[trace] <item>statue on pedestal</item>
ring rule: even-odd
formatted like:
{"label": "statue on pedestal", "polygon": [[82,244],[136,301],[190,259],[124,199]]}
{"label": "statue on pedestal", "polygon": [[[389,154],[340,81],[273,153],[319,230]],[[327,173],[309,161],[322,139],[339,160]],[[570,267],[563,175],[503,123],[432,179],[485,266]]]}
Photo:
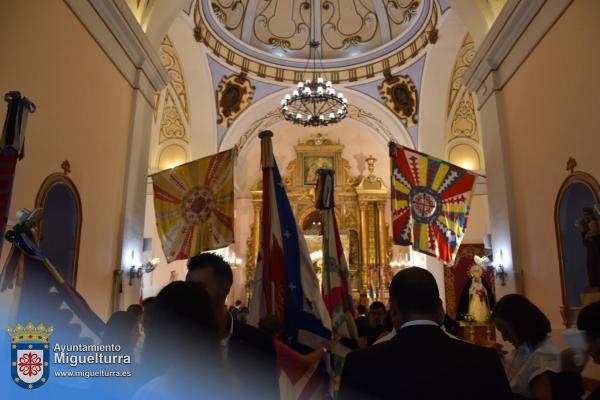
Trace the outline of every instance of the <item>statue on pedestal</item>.
{"label": "statue on pedestal", "polygon": [[481,266],[477,264],[473,264],[469,271],[470,277],[461,294],[458,311],[459,319],[468,320],[469,322],[484,323],[488,321],[495,304],[495,300],[493,292],[490,286],[485,280],[483,276],[483,271]]}
{"label": "statue on pedestal", "polygon": [[579,223],[582,229],[582,236],[587,252],[587,262],[586,262],[589,286],[589,288],[593,288],[600,289],[600,222],[598,217],[592,208],[583,208],[583,219]]}

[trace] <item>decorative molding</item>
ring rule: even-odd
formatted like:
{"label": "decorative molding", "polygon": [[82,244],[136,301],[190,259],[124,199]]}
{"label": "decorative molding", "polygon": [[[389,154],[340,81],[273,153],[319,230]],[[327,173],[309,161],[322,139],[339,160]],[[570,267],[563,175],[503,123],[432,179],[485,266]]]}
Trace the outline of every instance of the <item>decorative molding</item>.
{"label": "decorative molding", "polygon": [[162,115],[159,138],[159,144],[171,139],[179,139],[189,143],[187,131],[172,94],[170,90],[167,90]]}
{"label": "decorative molding", "polygon": [[173,89],[177,96],[181,107],[185,115],[186,119],[189,119],[189,108],[183,71],[177,52],[168,36],[165,36],[160,47],[160,59],[163,66],[167,71],[171,79],[169,84]]}
{"label": "decorative molding", "polygon": [[418,110],[418,97],[416,88],[411,78],[407,75],[400,75],[394,76],[388,75],[378,88],[383,100],[385,101],[385,105],[403,122],[405,126],[409,127],[417,124]]}
{"label": "decorative molding", "polygon": [[155,104],[153,100],[154,93],[163,89],[169,81],[169,76],[161,64],[157,53],[146,36],[129,7],[124,0],[65,0],[66,3],[133,88],[138,89],[151,107]]}
{"label": "decorative molding", "polygon": [[[422,0],[422,12],[418,16],[418,21],[413,23],[407,33],[398,38],[373,50],[362,56],[339,58],[332,60],[321,59],[326,77],[335,83],[348,81],[352,82],[365,78],[371,78],[386,71],[405,64],[420,55],[423,49],[437,40],[436,28],[439,17],[439,10],[436,1]],[[199,0],[195,3],[193,19],[195,25],[194,34],[196,41],[204,43],[214,54],[230,65],[238,67],[242,72],[251,73],[261,78],[269,78],[280,82],[284,81],[297,82],[305,79],[306,61],[301,59],[282,58],[276,57],[264,50],[255,50],[224,32],[220,37],[218,31],[223,30],[223,26],[210,15],[205,17],[207,0]],[[283,41],[288,39],[282,38],[282,40],[270,40],[270,46],[286,47]],[[346,38],[349,46],[355,44],[355,39]]]}
{"label": "decorative molding", "polygon": [[572,1],[573,0],[508,0],[477,51],[471,65],[463,75],[463,82],[470,91],[478,93],[479,109],[484,105],[492,92],[501,89],[512,76]]}
{"label": "decorative molding", "polygon": [[216,91],[217,123],[225,127],[229,127],[232,123],[244,110],[248,108],[255,92],[255,88],[246,77],[243,73],[242,74],[225,76],[222,78]]}
{"label": "decorative molding", "polygon": [[458,138],[467,138],[479,143],[479,136],[473,99],[471,93],[465,90],[461,99],[454,110],[450,125],[448,141],[451,141]]}
{"label": "decorative molding", "polygon": [[448,107],[447,112],[449,115],[458,96],[458,92],[464,87],[462,79],[466,71],[471,64],[475,53],[475,47],[474,42],[470,34],[467,34],[460,49],[456,59],[451,80],[448,101]]}

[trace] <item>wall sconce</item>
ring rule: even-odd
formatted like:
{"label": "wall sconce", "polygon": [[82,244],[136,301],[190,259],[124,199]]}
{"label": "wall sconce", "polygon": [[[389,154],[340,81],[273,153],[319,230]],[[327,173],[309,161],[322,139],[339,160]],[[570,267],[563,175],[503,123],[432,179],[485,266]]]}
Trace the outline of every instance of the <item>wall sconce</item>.
{"label": "wall sconce", "polygon": [[500,280],[501,286],[506,286],[506,280],[507,274],[502,264],[503,260],[503,252],[501,248],[500,253],[500,259],[498,265],[496,269],[496,274],[495,272],[496,277]]}
{"label": "wall sconce", "polygon": [[144,272],[141,266],[136,268],[133,264],[129,269],[128,274],[129,282],[129,286],[133,286],[133,282],[132,284],[134,278],[141,279],[143,275]]}

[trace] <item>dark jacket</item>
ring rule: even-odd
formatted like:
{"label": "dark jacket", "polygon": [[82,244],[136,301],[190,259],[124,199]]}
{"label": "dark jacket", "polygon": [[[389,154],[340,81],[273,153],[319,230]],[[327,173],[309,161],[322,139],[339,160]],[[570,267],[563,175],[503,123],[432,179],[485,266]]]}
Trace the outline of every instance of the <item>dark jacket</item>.
{"label": "dark jacket", "polygon": [[512,398],[509,384],[499,358],[495,351],[450,338],[438,326],[418,325],[403,328],[393,339],[349,354],[346,359],[342,377],[339,399],[405,399],[416,400],[427,399],[462,400],[477,399],[500,400]]}
{"label": "dark jacket", "polygon": [[254,327],[234,320],[233,332],[229,342],[229,346],[227,358],[229,367],[234,376],[239,382],[245,398],[267,399],[279,399],[279,388],[275,349],[273,339],[266,334]]}

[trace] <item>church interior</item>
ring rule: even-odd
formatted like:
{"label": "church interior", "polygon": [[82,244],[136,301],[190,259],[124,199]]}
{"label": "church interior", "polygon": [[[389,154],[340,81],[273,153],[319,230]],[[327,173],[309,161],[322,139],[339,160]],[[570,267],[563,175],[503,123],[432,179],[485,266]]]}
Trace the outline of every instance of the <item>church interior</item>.
{"label": "church interior", "polygon": [[[595,0],[191,0],[24,0],[0,2],[0,46],[6,53],[0,68],[1,93],[17,91],[34,104],[20,133],[19,153],[7,199],[2,197],[6,230],[19,221],[19,211],[41,209],[40,246],[63,278],[104,322],[115,312],[157,294],[171,282],[185,280],[188,260],[165,251],[172,240],[197,242],[195,238],[173,238],[180,222],[172,222],[167,233],[163,223],[171,217],[157,210],[157,175],[211,155],[234,149],[233,185],[222,198],[232,198],[232,240],[216,250],[233,269],[233,283],[225,304],[232,307],[237,299],[252,308],[252,286],[259,268],[264,189],[259,132],[272,131],[272,150],[296,221],[320,284],[324,278],[323,220],[315,202],[320,170],[333,169],[335,216],[348,271],[349,293],[354,304],[389,303],[389,285],[394,274],[414,265],[434,275],[446,313],[459,324],[459,338],[472,342],[503,339],[489,318],[495,301],[512,292],[525,296],[548,317],[556,344],[565,349],[564,331],[576,328],[578,313],[585,306],[600,300],[600,238],[594,254],[584,232],[586,209],[600,221],[600,133],[600,87],[599,2]],[[397,241],[394,195],[398,183],[389,144],[457,166],[474,178],[459,245],[449,261]],[[334,103],[333,111],[313,110],[313,118],[289,110],[297,99],[313,97],[319,77],[318,96],[325,92]],[[0,317],[10,323],[16,288],[0,281]],[[600,365],[588,362],[581,374],[587,391],[600,387]],[[431,192],[422,192],[421,197],[411,197],[412,210],[424,218],[433,213]],[[476,286],[486,295],[484,310],[471,305],[468,292]],[[11,246],[6,240],[1,249],[0,268],[11,261]],[[7,97],[0,105],[2,118],[9,112]],[[199,191],[192,209],[206,200]]]}

